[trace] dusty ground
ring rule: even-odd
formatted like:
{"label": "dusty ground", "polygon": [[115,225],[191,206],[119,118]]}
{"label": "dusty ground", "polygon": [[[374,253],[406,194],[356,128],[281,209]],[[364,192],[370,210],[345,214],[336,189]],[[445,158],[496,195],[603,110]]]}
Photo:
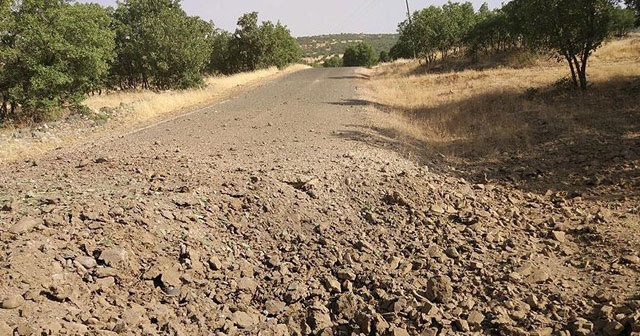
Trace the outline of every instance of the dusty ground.
{"label": "dusty ground", "polygon": [[[33,160],[1,165],[0,183],[0,335],[210,335],[214,334],[307,335],[387,334],[394,335],[496,334],[515,335],[627,335],[640,332],[640,265],[638,227],[640,221],[637,195],[615,200],[595,199],[566,193],[561,189],[539,192],[491,177],[484,181],[466,176],[439,160],[409,160],[392,135],[378,133],[374,123],[381,113],[359,103],[359,87],[354,69],[314,69],[297,72],[205,110],[133,133],[103,138],[73,149],[61,149]],[[518,179],[533,178],[527,167],[511,172]]]}

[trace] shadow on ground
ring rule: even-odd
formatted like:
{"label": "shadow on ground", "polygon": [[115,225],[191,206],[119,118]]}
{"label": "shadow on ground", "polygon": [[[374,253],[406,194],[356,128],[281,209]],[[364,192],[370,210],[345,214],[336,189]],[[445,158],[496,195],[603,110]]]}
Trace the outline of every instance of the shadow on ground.
{"label": "shadow on ground", "polygon": [[[427,123],[443,111],[456,111],[454,116],[448,119],[443,125],[467,135],[450,141],[429,141],[412,136],[399,128],[369,127],[350,125],[338,136],[353,141],[362,142],[375,147],[389,149],[434,168],[445,167],[449,172],[476,183],[496,182],[513,185],[526,192],[544,193],[548,190],[603,201],[640,197],[640,108],[637,103],[640,98],[640,79],[619,78],[605,83],[597,83],[587,94],[556,87],[530,91],[491,94],[450,103],[433,108],[423,108],[408,110],[398,106],[388,106],[364,100],[349,100],[330,104],[350,106],[372,106],[384,112],[395,111],[422,123]],[[479,103],[490,106],[506,105],[506,110],[521,106],[535,106],[532,110],[521,109],[510,113],[503,111],[486,111],[478,114]],[[476,129],[484,125],[492,125],[492,121],[508,126],[483,131]]]}
{"label": "shadow on ground", "polygon": [[333,76],[327,77],[330,79],[337,80],[350,79],[348,80],[357,79],[364,80],[368,80],[370,79],[370,75],[365,74],[361,73],[355,73],[357,74],[342,76]]}

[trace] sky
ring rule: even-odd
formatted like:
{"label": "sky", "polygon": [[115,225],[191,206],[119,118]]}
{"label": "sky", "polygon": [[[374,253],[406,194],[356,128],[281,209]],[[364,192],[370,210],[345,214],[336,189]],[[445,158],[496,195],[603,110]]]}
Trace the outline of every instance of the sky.
{"label": "sky", "polygon": [[[288,0],[182,0],[182,7],[189,15],[198,16],[208,21],[212,20],[217,27],[229,31],[235,30],[237,20],[242,14],[254,11],[258,12],[260,21],[268,20],[274,22],[280,21],[290,29],[293,36],[303,36],[342,33],[396,33],[397,24],[406,18],[406,6],[404,0],[322,0],[318,1]],[[432,5],[440,6],[448,0],[409,0],[411,12]],[[115,6],[117,0],[79,0],[85,2],[99,3],[103,5]],[[503,0],[486,0],[490,8],[500,7]],[[477,10],[484,0],[471,0]]]}

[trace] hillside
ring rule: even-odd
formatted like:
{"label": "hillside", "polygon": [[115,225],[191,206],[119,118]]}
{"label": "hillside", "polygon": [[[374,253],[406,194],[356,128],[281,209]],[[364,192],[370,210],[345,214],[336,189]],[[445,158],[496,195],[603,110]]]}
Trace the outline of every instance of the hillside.
{"label": "hillside", "polygon": [[307,59],[320,59],[328,56],[342,54],[348,46],[360,42],[366,42],[372,45],[377,52],[384,51],[389,51],[391,47],[395,44],[398,38],[398,34],[334,34],[332,35],[326,35],[302,37],[297,38],[298,42],[301,46],[303,50],[303,57]]}

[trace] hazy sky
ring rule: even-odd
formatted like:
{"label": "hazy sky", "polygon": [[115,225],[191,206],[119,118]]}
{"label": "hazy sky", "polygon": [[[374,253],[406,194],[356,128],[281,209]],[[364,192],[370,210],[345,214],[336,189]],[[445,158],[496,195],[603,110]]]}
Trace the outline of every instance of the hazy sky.
{"label": "hazy sky", "polygon": [[[279,20],[290,28],[294,36],[303,36],[334,33],[391,33],[396,31],[397,26],[406,16],[405,0],[327,0],[313,1],[291,0],[182,0],[182,6],[189,15],[199,16],[206,20],[212,20],[217,27],[230,31],[234,30],[237,19],[244,13],[255,11],[259,12],[260,21],[269,20],[275,22]],[[408,0],[412,11],[432,5],[442,5],[448,0]],[[80,2],[95,2],[105,5],[115,6],[117,0],[80,0]],[[499,7],[503,0],[487,0],[491,8]],[[484,0],[471,0],[477,10]]]}

